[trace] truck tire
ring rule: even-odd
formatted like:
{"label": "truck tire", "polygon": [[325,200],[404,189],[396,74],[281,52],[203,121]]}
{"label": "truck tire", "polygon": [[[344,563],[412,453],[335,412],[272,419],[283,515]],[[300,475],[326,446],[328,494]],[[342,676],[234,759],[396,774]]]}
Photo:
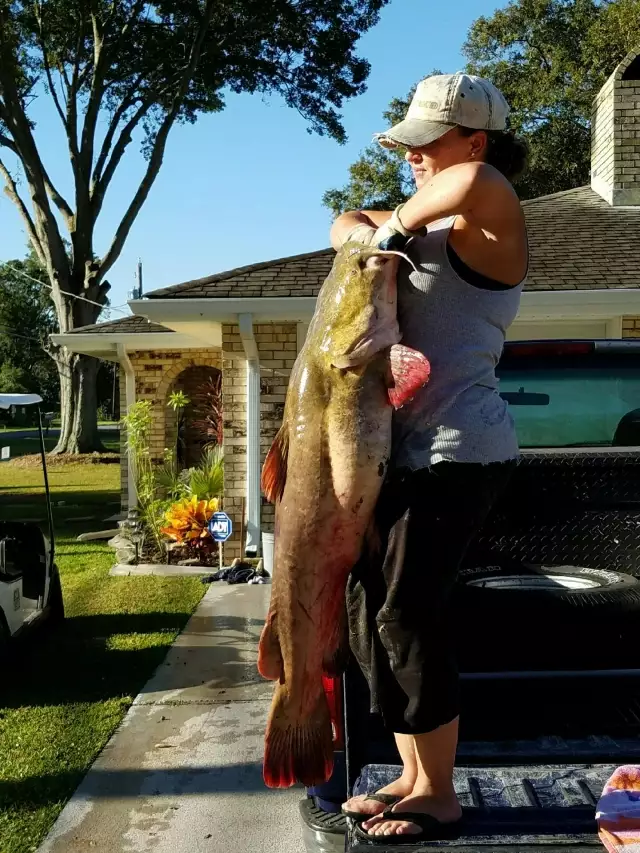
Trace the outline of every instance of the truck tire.
{"label": "truck tire", "polygon": [[481,594],[484,602],[488,593],[500,596],[500,606],[514,606],[521,610],[536,609],[536,615],[540,615],[538,605],[542,602],[571,609],[593,608],[616,612],[640,612],[640,579],[621,572],[571,566],[543,566],[519,565],[511,568],[504,566],[469,568],[460,571],[458,580],[464,597],[477,601]]}
{"label": "truck tire", "polygon": [[510,668],[545,667],[622,667],[631,650],[629,644],[640,618],[640,579],[621,572],[571,566],[538,566],[517,564],[463,569],[460,573],[455,594],[455,621],[461,667],[473,669],[500,666]]}

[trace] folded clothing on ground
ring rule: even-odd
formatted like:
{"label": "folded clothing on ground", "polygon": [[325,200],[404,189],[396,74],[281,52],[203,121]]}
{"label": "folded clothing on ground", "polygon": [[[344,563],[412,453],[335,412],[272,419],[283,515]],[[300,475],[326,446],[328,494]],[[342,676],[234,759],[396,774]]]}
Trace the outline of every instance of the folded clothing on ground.
{"label": "folded clothing on ground", "polygon": [[596,809],[596,817],[598,822],[600,839],[610,853],[640,853],[640,766],[627,765],[618,768],[606,784]]}

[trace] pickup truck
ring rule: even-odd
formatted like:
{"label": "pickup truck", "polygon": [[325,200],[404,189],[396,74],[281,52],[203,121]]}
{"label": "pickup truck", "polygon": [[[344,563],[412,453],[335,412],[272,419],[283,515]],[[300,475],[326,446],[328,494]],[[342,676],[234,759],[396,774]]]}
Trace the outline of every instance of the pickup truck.
{"label": "pickup truck", "polygon": [[522,447],[522,459],[508,488],[465,558],[456,590],[458,652],[463,708],[455,783],[466,817],[460,840],[417,844],[371,843],[360,840],[339,810],[348,793],[374,792],[400,774],[393,737],[370,711],[367,685],[353,660],[342,678],[324,681],[334,721],[335,769],[328,784],[308,790],[299,807],[306,853],[390,853],[450,848],[457,853],[476,851],[562,853],[600,849],[594,810],[605,782],[618,765],[640,762],[640,340],[524,342],[507,344],[498,369],[501,393],[509,403]]}

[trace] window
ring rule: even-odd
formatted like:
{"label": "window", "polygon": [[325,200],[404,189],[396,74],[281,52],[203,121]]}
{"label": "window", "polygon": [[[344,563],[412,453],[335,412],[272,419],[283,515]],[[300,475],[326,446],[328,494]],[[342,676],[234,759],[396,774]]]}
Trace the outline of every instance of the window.
{"label": "window", "polygon": [[524,363],[498,369],[501,396],[506,399],[515,422],[520,445],[524,448],[549,447],[640,446],[640,367],[626,367],[619,365],[586,367],[527,367]]}

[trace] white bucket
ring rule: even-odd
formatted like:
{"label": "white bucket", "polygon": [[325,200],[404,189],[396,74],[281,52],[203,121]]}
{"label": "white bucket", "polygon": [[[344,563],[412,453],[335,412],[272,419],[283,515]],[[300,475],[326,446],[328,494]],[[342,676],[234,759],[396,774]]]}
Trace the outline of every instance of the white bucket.
{"label": "white bucket", "polygon": [[262,543],[263,565],[265,571],[271,576],[273,575],[274,551],[274,533],[266,533],[262,532]]}

